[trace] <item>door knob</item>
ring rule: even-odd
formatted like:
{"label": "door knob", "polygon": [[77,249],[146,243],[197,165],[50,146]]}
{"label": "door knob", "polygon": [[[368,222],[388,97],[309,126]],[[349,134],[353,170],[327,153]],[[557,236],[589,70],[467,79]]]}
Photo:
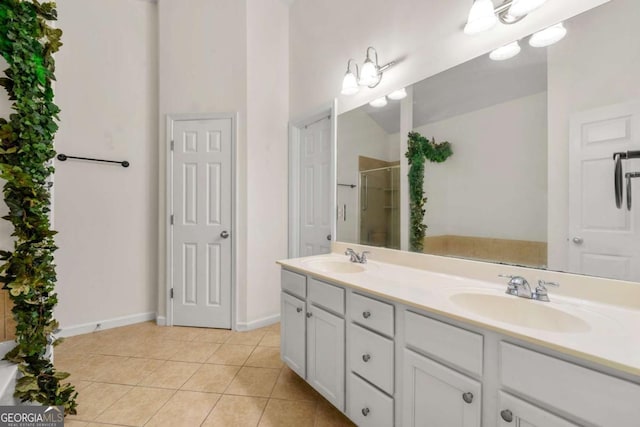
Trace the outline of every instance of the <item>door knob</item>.
{"label": "door knob", "polygon": [[366,407],[361,410],[363,411],[361,411],[364,416],[368,416],[369,412],[370,414],[370,409],[367,407]]}
{"label": "door knob", "polygon": [[303,312],[302,311],[302,308],[301,307],[297,307],[296,311],[299,313]]}
{"label": "door knob", "polygon": [[312,317],[312,313],[311,312],[307,312],[306,315],[307,318],[311,318]]}
{"label": "door knob", "polygon": [[513,421],[513,415],[511,411],[507,409],[506,410],[502,410],[501,413],[500,412],[502,418],[505,422],[510,423]]}
{"label": "door knob", "polygon": [[331,241],[331,236],[332,238],[331,234],[328,234],[326,237],[327,240],[330,241]]}
{"label": "door knob", "polygon": [[581,245],[583,242],[583,238],[579,237],[574,237],[572,240],[574,244],[579,245]]}
{"label": "door knob", "polygon": [[228,231],[225,230],[220,233],[220,237],[224,238],[222,239],[226,239],[230,236],[229,235]]}
{"label": "door knob", "polygon": [[369,361],[371,359],[371,355],[369,354],[364,354],[362,357],[362,359],[365,363]]}
{"label": "door knob", "polygon": [[366,311],[362,313],[363,318],[368,319],[371,315],[372,314],[368,311]]}
{"label": "door knob", "polygon": [[473,402],[473,394],[470,392],[465,392],[467,393],[463,393],[462,397],[464,401],[464,402],[469,404]]}

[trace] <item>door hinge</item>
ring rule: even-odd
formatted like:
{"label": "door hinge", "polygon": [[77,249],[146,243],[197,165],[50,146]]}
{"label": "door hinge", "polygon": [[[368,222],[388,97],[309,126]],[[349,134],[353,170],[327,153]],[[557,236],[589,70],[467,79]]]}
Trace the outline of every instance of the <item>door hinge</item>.
{"label": "door hinge", "polygon": [[174,290],[172,287],[170,290],[170,298],[173,299],[174,297]]}
{"label": "door hinge", "polygon": [[170,216],[170,225],[174,225],[174,216],[172,213]]}
{"label": "door hinge", "polygon": [[170,150],[173,151],[174,151],[174,147],[175,145],[174,140],[171,140],[170,143]]}

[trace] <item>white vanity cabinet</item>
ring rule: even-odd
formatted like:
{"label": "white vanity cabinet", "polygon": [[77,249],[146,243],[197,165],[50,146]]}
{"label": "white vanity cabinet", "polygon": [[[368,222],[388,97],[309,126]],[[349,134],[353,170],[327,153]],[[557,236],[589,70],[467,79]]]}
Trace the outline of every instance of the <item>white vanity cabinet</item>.
{"label": "white vanity cabinet", "polygon": [[498,420],[498,427],[579,427],[578,425],[569,422],[540,408],[501,391],[499,393],[498,406],[500,408],[500,416]]}

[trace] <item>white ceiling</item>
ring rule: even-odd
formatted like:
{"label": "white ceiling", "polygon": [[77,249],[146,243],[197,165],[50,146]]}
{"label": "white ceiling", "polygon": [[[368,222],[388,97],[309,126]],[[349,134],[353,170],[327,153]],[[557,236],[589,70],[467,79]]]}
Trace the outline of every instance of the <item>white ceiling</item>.
{"label": "white ceiling", "polygon": [[[533,48],[522,42],[522,52],[514,58],[504,61],[491,61],[488,55],[484,55],[414,84],[413,127],[417,127],[525,96],[545,91],[547,86],[547,60],[546,49]],[[400,132],[400,102],[391,100],[386,107],[376,108],[366,105],[362,107],[388,134]]]}

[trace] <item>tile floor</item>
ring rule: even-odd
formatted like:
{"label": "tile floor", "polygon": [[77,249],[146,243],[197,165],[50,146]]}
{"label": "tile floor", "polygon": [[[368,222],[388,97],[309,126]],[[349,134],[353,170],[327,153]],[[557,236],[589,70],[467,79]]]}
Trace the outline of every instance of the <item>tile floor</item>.
{"label": "tile floor", "polygon": [[340,427],[354,425],[280,361],[279,352],[280,333],[279,324],[246,333],[225,330],[179,327],[161,327],[149,322],[69,338],[55,349],[55,364],[58,369],[72,373],[70,379],[78,391],[78,414],[65,419],[65,427],[126,426],[165,426],[169,427],[224,426]]}

